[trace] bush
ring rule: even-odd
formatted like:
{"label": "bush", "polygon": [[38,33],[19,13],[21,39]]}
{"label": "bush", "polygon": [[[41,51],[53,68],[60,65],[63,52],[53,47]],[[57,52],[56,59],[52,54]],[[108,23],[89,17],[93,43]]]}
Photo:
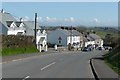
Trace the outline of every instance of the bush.
{"label": "bush", "polygon": [[34,37],[30,36],[26,36],[16,35],[18,36],[14,35],[3,35],[2,38],[2,56],[11,55],[18,54],[29,53],[38,52],[38,51],[34,43],[33,42]]}

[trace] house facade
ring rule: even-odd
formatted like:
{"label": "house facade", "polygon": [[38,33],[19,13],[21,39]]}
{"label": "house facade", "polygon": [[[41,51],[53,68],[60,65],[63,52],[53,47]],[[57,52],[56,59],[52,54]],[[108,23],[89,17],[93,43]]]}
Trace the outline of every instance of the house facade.
{"label": "house facade", "polygon": [[9,26],[7,33],[7,35],[25,35],[26,29],[25,31],[24,24],[24,23],[17,21],[16,22],[12,21],[6,21],[8,28]]}
{"label": "house facade", "polygon": [[79,31],[73,30],[72,29],[72,33],[70,30],[62,29],[57,29],[53,31],[48,34],[48,42],[52,44],[62,45],[63,46],[67,46],[69,43],[74,44],[80,44],[81,33],[77,32]]}
{"label": "house facade", "polygon": [[[30,36],[34,36],[34,32],[35,28],[34,29],[35,21],[24,21],[20,20],[22,21],[17,21],[10,13],[2,12],[0,12],[0,26],[2,26],[1,32],[0,33],[3,35],[23,35]],[[41,53],[42,50],[47,51],[47,35],[46,31],[41,29],[39,24],[37,21],[37,23],[36,30],[37,28],[36,37],[36,42],[37,48]]]}
{"label": "house facade", "polygon": [[38,30],[36,36],[36,42],[37,48],[41,53],[44,49],[44,51],[47,51],[47,34],[45,30]]}
{"label": "house facade", "polygon": [[89,34],[83,39],[85,40],[84,43],[84,47],[91,46],[93,46],[95,48],[99,47],[103,47],[103,41],[100,36],[99,36],[96,34]]}
{"label": "house facade", "polygon": [[6,21],[18,21],[9,13],[1,11],[0,14],[0,23],[2,27],[1,34],[6,35],[7,35],[7,32],[9,28],[7,25]]}

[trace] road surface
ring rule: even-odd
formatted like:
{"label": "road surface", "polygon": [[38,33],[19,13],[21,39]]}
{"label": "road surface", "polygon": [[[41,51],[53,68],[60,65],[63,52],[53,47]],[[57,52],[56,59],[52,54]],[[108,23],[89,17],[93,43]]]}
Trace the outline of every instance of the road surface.
{"label": "road surface", "polygon": [[87,52],[76,51],[72,52],[54,53],[44,55],[36,56],[28,58],[27,58],[16,60],[10,61],[12,62],[4,63],[2,65],[2,77],[5,78],[24,78],[22,79],[31,78],[94,78],[89,62],[89,58],[90,59],[98,55],[100,55],[104,52],[100,51],[95,51]]}

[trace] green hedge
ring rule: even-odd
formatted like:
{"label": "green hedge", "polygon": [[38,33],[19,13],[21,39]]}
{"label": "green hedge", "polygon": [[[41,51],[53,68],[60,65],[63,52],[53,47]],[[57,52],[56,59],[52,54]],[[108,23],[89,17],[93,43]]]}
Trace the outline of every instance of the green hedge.
{"label": "green hedge", "polygon": [[12,55],[19,54],[29,53],[38,52],[38,49],[37,51],[34,41],[33,43],[34,37],[33,36],[29,36],[15,35],[2,35],[2,56]]}

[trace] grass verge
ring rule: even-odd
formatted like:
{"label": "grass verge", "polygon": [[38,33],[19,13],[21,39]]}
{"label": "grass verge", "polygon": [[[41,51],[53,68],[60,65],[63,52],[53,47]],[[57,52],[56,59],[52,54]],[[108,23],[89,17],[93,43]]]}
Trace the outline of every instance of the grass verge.
{"label": "grass verge", "polygon": [[105,63],[118,74],[120,75],[120,68],[113,65],[109,62],[106,60],[105,59]]}
{"label": "grass verge", "polygon": [[3,48],[2,51],[2,56],[6,56],[20,54],[29,54],[34,52],[38,52],[38,50],[34,47],[20,47],[22,48],[19,47],[17,48]]}

